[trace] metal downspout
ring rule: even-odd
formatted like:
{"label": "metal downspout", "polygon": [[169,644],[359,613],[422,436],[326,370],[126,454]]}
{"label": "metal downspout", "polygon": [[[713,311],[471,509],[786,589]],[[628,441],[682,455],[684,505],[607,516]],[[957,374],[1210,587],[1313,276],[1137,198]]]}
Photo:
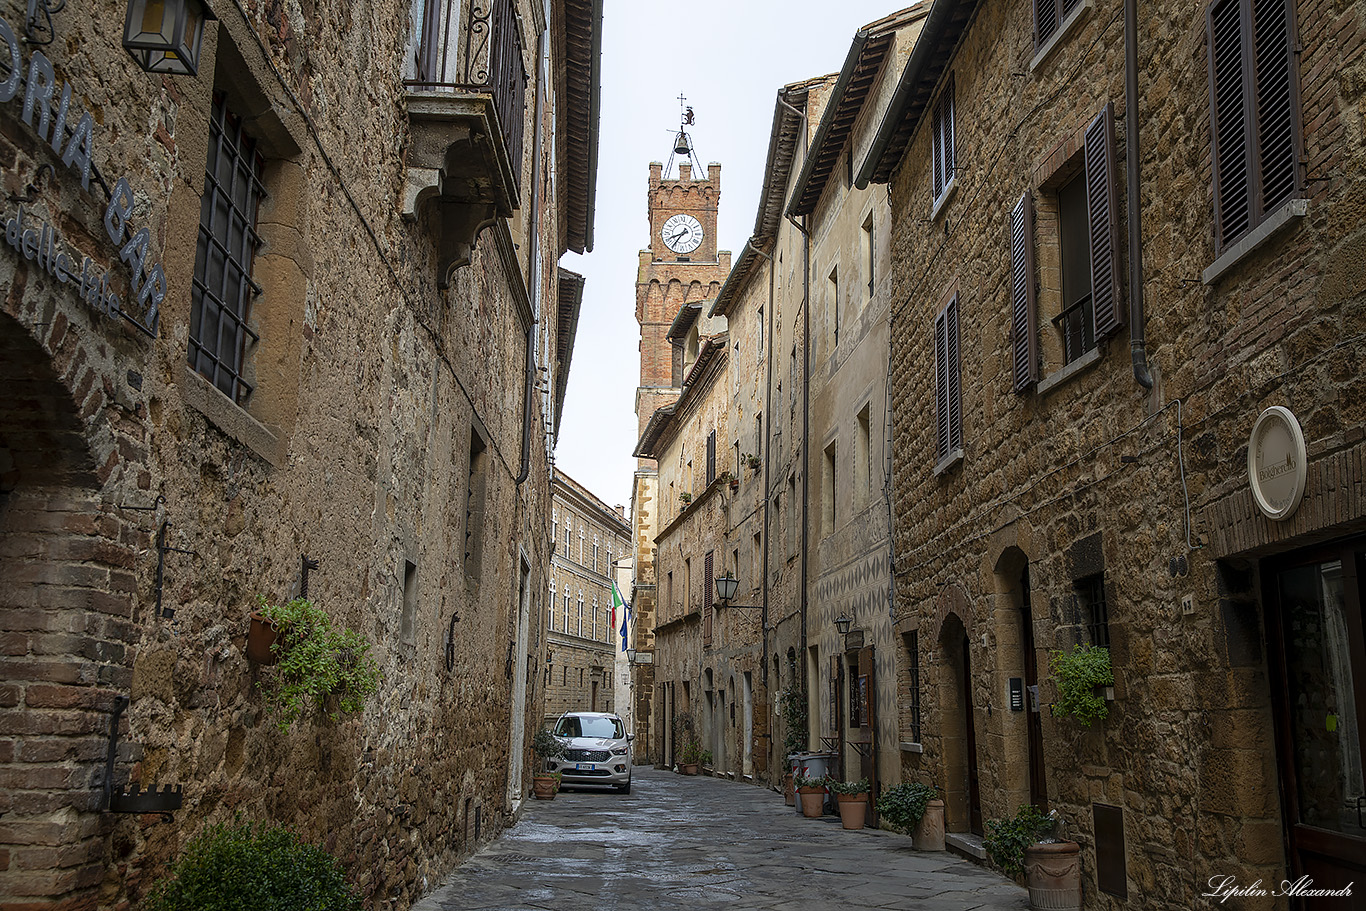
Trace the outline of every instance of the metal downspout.
{"label": "metal downspout", "polygon": [[1131,355],[1134,378],[1145,389],[1153,389],[1153,380],[1147,363],[1144,306],[1141,223],[1137,39],[1137,0],[1125,0],[1125,94],[1127,197]]}

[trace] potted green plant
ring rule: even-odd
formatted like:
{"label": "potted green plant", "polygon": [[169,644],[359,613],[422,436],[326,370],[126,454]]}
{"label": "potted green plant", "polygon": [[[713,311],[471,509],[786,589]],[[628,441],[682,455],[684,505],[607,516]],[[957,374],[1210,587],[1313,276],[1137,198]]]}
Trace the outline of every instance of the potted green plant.
{"label": "potted green plant", "polygon": [[244,908],[261,909],[327,908],[331,911],[362,911],[361,897],[348,883],[340,863],[320,847],[304,842],[287,829],[253,825],[239,820],[232,824],[218,823],[198,832],[165,877],[155,884],[142,906],[146,911],[237,911]]}
{"label": "potted green plant", "polygon": [[548,730],[540,729],[534,735],[531,746],[533,752],[539,760],[533,772],[533,794],[538,799],[553,799],[558,790],[560,775],[547,767],[549,761],[565,756],[565,745]]}
{"label": "potted green plant", "polygon": [[679,497],[680,501],[685,507],[691,503],[692,497],[691,492],[680,492]]}
{"label": "potted green plant", "polygon": [[761,460],[758,455],[745,453],[743,457],[744,462],[746,467],[753,471],[758,471],[761,466]]}
{"label": "potted green plant", "polygon": [[895,828],[911,833],[914,847],[918,850],[931,851],[941,851],[945,850],[944,831],[944,803],[933,786],[916,781],[904,782],[887,790],[878,801],[877,809],[882,819]]}
{"label": "potted green plant", "polygon": [[1112,697],[1115,682],[1108,648],[1076,644],[1070,652],[1056,650],[1050,653],[1049,668],[1054,678],[1057,691],[1057,699],[1052,708],[1054,716],[1072,717],[1084,727],[1089,727],[1092,722],[1106,718],[1108,714],[1107,696]]}
{"label": "potted green plant", "polygon": [[988,820],[983,845],[990,859],[1006,874],[1018,880],[1023,878],[1029,892],[1031,908],[1077,911],[1081,906],[1079,845],[1075,842],[1057,839],[1056,834],[1059,818],[1055,812],[1044,815],[1033,805],[1023,805],[1013,817]]}
{"label": "potted green plant", "polygon": [[825,786],[836,795],[843,828],[851,830],[863,829],[866,821],[870,786],[869,779],[864,778],[854,782],[843,781],[828,777]]}
{"label": "potted green plant", "polygon": [[703,748],[699,739],[694,735],[683,742],[680,751],[680,768],[683,775],[698,775],[702,763],[711,761],[711,753]]}
{"label": "potted green plant", "polygon": [[801,805],[802,815],[809,818],[821,817],[823,811],[823,807],[826,791],[826,778],[814,778],[798,775],[794,781]]}
{"label": "potted green plant", "polygon": [[367,699],[376,692],[381,676],[377,661],[370,655],[371,645],[359,632],[334,626],[330,616],[307,599],[296,598],[282,605],[274,605],[259,597],[259,615],[277,632],[269,651],[278,657],[273,676],[260,682],[268,703],[277,716],[279,730],[286,731],[306,713],[320,709],[334,696],[339,711],[329,713],[333,721],[342,713],[354,713],[362,710]]}

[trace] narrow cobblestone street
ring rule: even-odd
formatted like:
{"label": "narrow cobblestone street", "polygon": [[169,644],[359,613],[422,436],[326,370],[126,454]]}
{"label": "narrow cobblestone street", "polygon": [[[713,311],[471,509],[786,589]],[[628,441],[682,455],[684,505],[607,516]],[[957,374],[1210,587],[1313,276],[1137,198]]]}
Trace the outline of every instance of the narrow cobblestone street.
{"label": "narrow cobblestone street", "polygon": [[637,766],[631,795],[585,789],[562,791],[554,801],[531,801],[514,827],[461,866],[433,893],[415,907],[415,911],[452,911],[585,908],[648,911],[670,909],[907,909],[911,911],[1023,911],[1028,905],[1025,891],[997,874],[950,854],[914,852],[908,837],[880,830],[844,831],[835,815],[805,820],[775,792],[705,777],[687,777]]}

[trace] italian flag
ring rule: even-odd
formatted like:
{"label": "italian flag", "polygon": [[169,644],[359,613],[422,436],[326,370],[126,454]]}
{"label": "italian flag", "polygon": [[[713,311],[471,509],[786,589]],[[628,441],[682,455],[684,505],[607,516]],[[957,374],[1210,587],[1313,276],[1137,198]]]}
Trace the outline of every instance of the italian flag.
{"label": "italian flag", "polygon": [[622,638],[622,649],[624,650],[627,646],[628,622],[630,607],[621,594],[616,584],[613,580],[611,584],[612,598],[612,626],[617,627],[617,609],[619,605],[622,609],[619,632]]}

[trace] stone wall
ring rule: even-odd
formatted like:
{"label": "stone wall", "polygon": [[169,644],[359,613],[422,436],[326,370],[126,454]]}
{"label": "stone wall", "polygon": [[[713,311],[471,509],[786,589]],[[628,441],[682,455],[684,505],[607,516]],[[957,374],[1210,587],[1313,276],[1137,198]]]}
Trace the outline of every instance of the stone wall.
{"label": "stone wall", "polygon": [[[5,672],[0,694],[0,860],[0,907],[131,907],[204,824],[243,818],[287,825],[339,856],[371,907],[403,908],[511,819],[526,784],[518,749],[543,714],[543,622],[550,555],[548,445],[536,431],[525,483],[519,482],[523,403],[528,291],[552,315],[554,267],[534,277],[513,250],[531,248],[529,215],[487,229],[449,289],[438,288],[431,225],[400,218],[407,121],[399,66],[408,34],[407,4],[341,10],[294,4],[217,4],[198,78],[144,75],[118,44],[126,6],[103,3],[54,17],[59,39],[45,49],[84,110],[98,111],[94,163],[109,184],[126,174],[136,196],[132,220],[151,229],[147,262],[163,263],[168,287],[156,339],[87,308],[70,287],[7,246],[1,255],[0,374],[24,390],[0,408],[0,626]],[[262,340],[247,353],[254,394],[240,407],[185,365],[198,226],[214,85],[245,111],[266,156],[254,326]],[[282,733],[265,710],[259,687],[277,672],[247,662],[242,649],[256,595],[284,601],[301,591],[303,554],[316,560],[308,597],[374,643],[384,682],[358,717],[308,717]],[[18,100],[0,111],[0,161],[6,193],[32,196],[24,211],[59,228],[68,247],[127,284],[103,223],[106,199],[96,181],[86,190],[21,118]],[[182,786],[185,802],[172,821],[103,813],[103,762],[114,698],[129,695],[114,782]],[[564,246],[556,231],[560,190],[548,182],[538,239],[552,264]],[[521,186],[530,187],[533,145],[547,140],[553,108],[527,103],[529,142]],[[540,5],[523,3],[524,65],[535,81]],[[5,3],[0,14],[18,28],[24,5]]]}
{"label": "stone wall", "polygon": [[[1306,542],[1295,533],[1347,534],[1364,524],[1332,468],[1358,439],[1363,403],[1352,364],[1362,356],[1366,288],[1342,252],[1359,248],[1359,173],[1362,22],[1360,9],[1315,2],[1296,3],[1309,213],[1208,285],[1198,279],[1215,258],[1211,216],[1209,109],[1204,6],[1171,4],[1142,16],[1139,29],[1142,211],[1148,349],[1157,383],[1151,394],[1134,383],[1124,332],[1099,346],[1100,358],[1064,373],[1061,342],[1045,310],[1039,326],[1044,384],[1023,394],[1012,393],[1008,216],[1024,191],[1038,202],[1036,276],[1044,309],[1060,269],[1049,205],[1076,134],[1110,102],[1117,118],[1120,207],[1129,205],[1122,182],[1126,157],[1121,3],[1089,6],[1050,54],[1034,64],[1030,3],[982,4],[951,61],[956,103],[957,192],[933,217],[928,115],[892,178],[894,248],[891,329],[898,629],[919,634],[926,752],[907,762],[947,792],[950,831],[969,828],[967,770],[976,764],[983,816],[1004,816],[1029,798],[1027,725],[1006,706],[1009,679],[1024,674],[1022,623],[1031,623],[1038,662],[1088,636],[1077,582],[1102,570],[1117,687],[1109,718],[1088,728],[1046,712],[1056,695],[1043,669],[1043,759],[1048,803],[1067,819],[1067,836],[1082,842],[1087,908],[1129,906],[1096,888],[1095,803],[1123,808],[1128,899],[1152,908],[1190,908],[1213,874],[1278,883],[1286,874],[1268,673],[1248,549]],[[1260,409],[1279,402],[1299,413],[1309,445],[1315,501],[1336,503],[1273,530],[1252,512],[1246,494],[1246,440]],[[935,475],[933,318],[953,292],[960,306],[965,459]],[[964,751],[968,722],[976,728],[977,755]]]}

